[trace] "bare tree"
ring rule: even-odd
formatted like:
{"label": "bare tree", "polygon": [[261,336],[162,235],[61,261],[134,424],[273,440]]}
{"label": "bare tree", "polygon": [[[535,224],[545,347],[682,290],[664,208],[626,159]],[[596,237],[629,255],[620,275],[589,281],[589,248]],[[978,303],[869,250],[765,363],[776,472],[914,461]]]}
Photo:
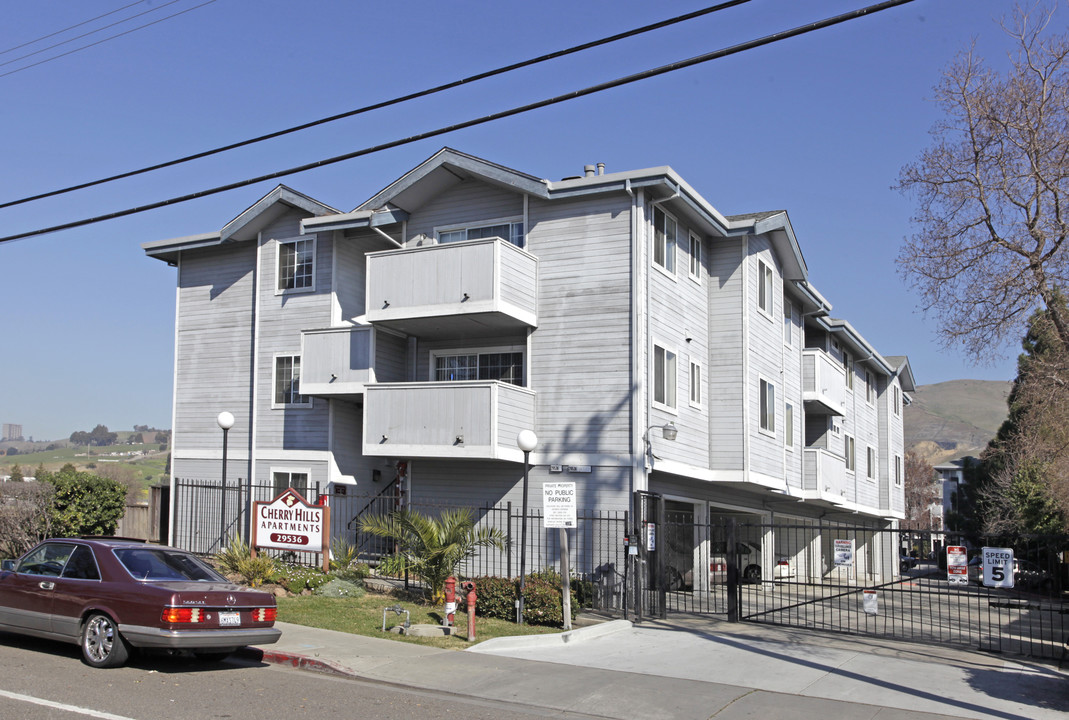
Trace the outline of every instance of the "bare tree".
{"label": "bare tree", "polygon": [[0,554],[6,558],[17,557],[39,541],[50,536],[50,516],[49,511],[54,488],[49,483],[13,483],[9,482],[0,484]]}
{"label": "bare tree", "polygon": [[1069,316],[1053,301],[1059,289],[1069,286],[1069,260],[1065,249],[1069,219],[1069,36],[1047,33],[1054,9],[1026,11],[1018,7],[1011,23],[1002,26],[1015,45],[1006,72],[995,72],[972,50],[962,53],[948,66],[933,93],[945,116],[931,131],[933,142],[918,160],[902,169],[898,187],[916,198],[920,205],[913,219],[917,233],[907,240],[898,257],[901,273],[920,294],[924,311],[939,320],[945,346],[960,346],[980,363],[1007,346],[1007,342],[1022,336],[1029,317],[1035,309],[1052,310],[1051,318],[1063,350],[1069,348]]}
{"label": "bare tree", "polygon": [[918,454],[913,451],[907,451],[904,461],[905,520],[900,524],[903,529],[916,530],[932,530],[941,528],[934,527],[932,506],[941,502],[941,488],[934,468]]}

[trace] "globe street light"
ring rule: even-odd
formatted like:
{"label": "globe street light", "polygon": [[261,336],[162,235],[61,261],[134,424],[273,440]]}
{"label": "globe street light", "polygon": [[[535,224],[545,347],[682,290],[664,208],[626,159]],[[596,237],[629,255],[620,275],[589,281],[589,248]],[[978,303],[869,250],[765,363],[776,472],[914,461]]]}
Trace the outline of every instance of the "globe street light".
{"label": "globe street light", "polygon": [[519,597],[517,601],[517,624],[523,624],[525,578],[526,566],[525,568],[526,552],[528,491],[529,461],[530,454],[537,446],[538,440],[536,434],[529,430],[523,430],[518,433],[516,440],[517,445],[524,454],[524,470],[522,492],[522,512],[520,566]]}
{"label": "globe street light", "polygon": [[226,514],[226,484],[227,462],[227,449],[228,431],[234,425],[235,421],[234,415],[226,410],[218,414],[217,418],[217,422],[223,433],[222,455],[221,496],[220,545],[220,550],[223,550],[223,544],[225,540]]}

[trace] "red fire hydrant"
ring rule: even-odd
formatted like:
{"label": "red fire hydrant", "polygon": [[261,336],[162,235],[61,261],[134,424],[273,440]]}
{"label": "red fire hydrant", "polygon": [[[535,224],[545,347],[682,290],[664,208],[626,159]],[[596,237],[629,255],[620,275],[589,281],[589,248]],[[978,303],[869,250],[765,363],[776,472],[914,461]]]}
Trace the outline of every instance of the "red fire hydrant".
{"label": "red fire hydrant", "polygon": [[456,581],[455,577],[450,576],[445,580],[444,587],[445,602],[443,624],[448,627],[454,626],[454,616],[456,607],[455,594]]}
{"label": "red fire hydrant", "polygon": [[470,581],[466,581],[461,584],[462,591],[468,592],[466,598],[468,622],[468,641],[475,641],[475,624],[477,596],[475,591],[476,587],[474,582]]}

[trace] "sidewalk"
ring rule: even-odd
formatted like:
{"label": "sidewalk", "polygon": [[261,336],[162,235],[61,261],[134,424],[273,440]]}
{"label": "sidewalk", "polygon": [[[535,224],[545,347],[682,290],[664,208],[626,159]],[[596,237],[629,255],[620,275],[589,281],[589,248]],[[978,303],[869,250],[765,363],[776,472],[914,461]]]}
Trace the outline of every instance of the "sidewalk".
{"label": "sidewalk", "polygon": [[631,720],[764,717],[773,720],[803,718],[904,720],[947,717],[1010,720],[1061,720],[1069,710],[1069,675],[1050,665],[931,646],[898,643],[856,636],[836,636],[751,624],[732,624],[704,617],[675,616],[669,621],[648,621],[636,626],[621,619],[556,635],[491,639],[460,652],[277,622],[283,632],[279,643],[251,650],[264,661],[389,683],[403,687],[523,704],[538,708]]}

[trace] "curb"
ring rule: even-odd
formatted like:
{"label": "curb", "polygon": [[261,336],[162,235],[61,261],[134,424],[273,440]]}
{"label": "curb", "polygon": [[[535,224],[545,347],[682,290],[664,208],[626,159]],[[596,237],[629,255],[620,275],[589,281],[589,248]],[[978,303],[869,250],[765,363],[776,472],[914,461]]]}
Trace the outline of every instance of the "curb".
{"label": "curb", "polygon": [[555,647],[588,640],[631,629],[633,625],[629,620],[614,620],[575,629],[557,634],[547,635],[535,635],[491,638],[463,651],[463,652],[492,654],[498,652],[504,652],[535,647]]}
{"label": "curb", "polygon": [[239,649],[235,654],[254,661],[287,666],[297,669],[317,672],[346,677],[359,677],[352,670],[341,665],[296,653],[275,651],[266,651],[252,646]]}

